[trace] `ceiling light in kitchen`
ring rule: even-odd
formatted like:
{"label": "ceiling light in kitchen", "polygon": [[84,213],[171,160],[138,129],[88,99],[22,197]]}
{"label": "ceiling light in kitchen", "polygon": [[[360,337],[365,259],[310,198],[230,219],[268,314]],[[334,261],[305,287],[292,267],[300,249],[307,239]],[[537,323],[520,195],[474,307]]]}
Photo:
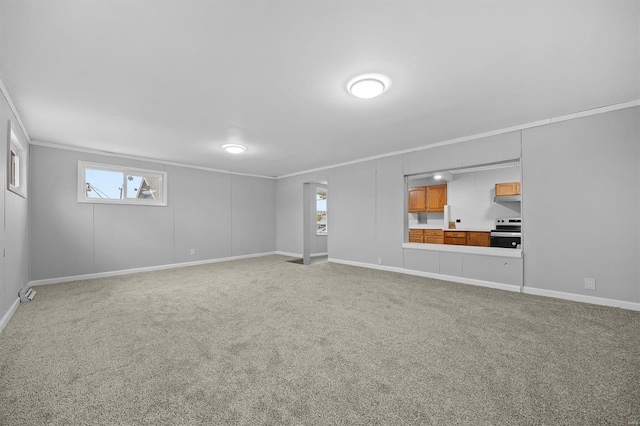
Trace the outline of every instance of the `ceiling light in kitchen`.
{"label": "ceiling light in kitchen", "polygon": [[222,146],[228,152],[234,154],[238,154],[243,152],[247,150],[246,146],[235,144],[227,144]]}
{"label": "ceiling light in kitchen", "polygon": [[439,180],[442,179],[442,175],[438,174],[437,173],[434,177],[435,180]]}
{"label": "ceiling light in kitchen", "polygon": [[389,80],[387,77],[377,74],[367,74],[365,75],[361,75],[350,80],[347,85],[347,90],[353,95],[362,99],[370,99],[380,95],[389,87]]}

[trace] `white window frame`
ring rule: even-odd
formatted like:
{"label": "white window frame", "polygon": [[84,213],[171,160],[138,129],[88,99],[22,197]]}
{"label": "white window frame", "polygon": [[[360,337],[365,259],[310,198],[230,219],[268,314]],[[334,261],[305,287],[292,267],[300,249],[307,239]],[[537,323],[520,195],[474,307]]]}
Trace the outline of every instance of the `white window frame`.
{"label": "white window frame", "polygon": [[[108,204],[139,205],[152,206],[167,206],[167,172],[163,171],[95,163],[82,161],[78,161],[78,174],[77,201],[81,203]],[[123,174],[123,191],[126,195],[127,189],[127,175],[158,177],[160,182],[159,192],[160,198],[156,199],[142,198],[125,198],[121,199],[115,198],[91,198],[87,197],[86,169],[100,170],[114,172],[118,172]]]}
{"label": "white window frame", "polygon": [[[26,145],[21,139],[20,134],[14,126],[12,121],[9,119],[9,125],[7,149],[7,189],[12,192],[26,199],[27,175],[27,156]],[[14,177],[13,171],[16,170],[15,179],[15,185],[12,181]],[[15,169],[13,162],[15,158]]]}

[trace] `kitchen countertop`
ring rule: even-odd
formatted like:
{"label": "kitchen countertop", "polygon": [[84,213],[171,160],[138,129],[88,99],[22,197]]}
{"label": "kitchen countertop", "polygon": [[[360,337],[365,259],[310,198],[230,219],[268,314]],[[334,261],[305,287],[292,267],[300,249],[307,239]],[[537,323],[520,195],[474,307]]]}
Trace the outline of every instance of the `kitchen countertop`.
{"label": "kitchen countertop", "polygon": [[458,231],[463,232],[491,232],[491,230],[474,228],[466,228],[446,229],[441,228],[443,227],[434,226],[422,225],[419,225],[415,226],[410,226],[409,229],[438,229],[447,232],[447,231],[452,232]]}
{"label": "kitchen countertop", "polygon": [[518,249],[494,247],[481,247],[477,246],[455,245],[421,243],[420,243],[403,243],[402,245],[403,249],[422,250],[444,252],[461,253],[508,258],[522,258],[522,249]]}

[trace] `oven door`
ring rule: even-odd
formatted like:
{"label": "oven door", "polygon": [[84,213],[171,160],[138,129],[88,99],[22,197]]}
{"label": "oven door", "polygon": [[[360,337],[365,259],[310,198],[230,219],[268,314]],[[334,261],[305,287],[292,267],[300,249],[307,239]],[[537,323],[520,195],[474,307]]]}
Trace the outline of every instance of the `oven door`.
{"label": "oven door", "polygon": [[490,247],[511,248],[520,248],[521,242],[521,233],[509,232],[495,232],[495,231],[491,233],[490,240]]}

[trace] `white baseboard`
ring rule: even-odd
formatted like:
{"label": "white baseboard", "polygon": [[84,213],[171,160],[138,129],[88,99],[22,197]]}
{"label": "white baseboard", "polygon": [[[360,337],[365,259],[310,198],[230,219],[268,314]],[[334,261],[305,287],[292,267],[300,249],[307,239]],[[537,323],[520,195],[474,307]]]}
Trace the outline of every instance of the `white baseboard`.
{"label": "white baseboard", "polygon": [[380,265],[329,258],[329,262],[374,269],[438,279],[460,283],[480,286],[498,289],[515,292],[520,292],[533,295],[537,295],[580,302],[605,306],[616,307],[629,310],[640,311],[640,303],[637,303],[569,293],[528,287],[498,283],[466,278],[412,270],[396,267],[392,267]]}
{"label": "white baseboard", "polygon": [[20,300],[18,297],[13,303],[9,309],[5,314],[0,320],[0,332],[2,332],[17,309],[20,304]]}
{"label": "white baseboard", "polygon": [[298,258],[302,258],[303,256],[302,254],[287,252],[280,251],[276,251],[275,254],[285,256]]}
{"label": "white baseboard", "polygon": [[333,258],[328,258],[328,261],[332,263],[344,264],[347,265],[379,270],[400,273],[405,273],[405,269],[397,267],[393,267],[389,266],[372,264],[361,262],[351,261]]}
{"label": "white baseboard", "polygon": [[440,274],[411,270],[404,270],[404,274],[419,276],[436,279],[471,285],[479,286],[514,292],[521,292],[521,287],[517,285],[506,284],[462,277]]}
{"label": "white baseboard", "polygon": [[277,254],[277,252],[266,252],[260,253],[229,257],[180,263],[160,265],[155,266],[129,269],[88,274],[55,278],[36,280],[28,282],[30,286],[37,286],[67,282],[91,279],[115,276],[146,272],[169,269],[193,266],[237,260],[267,256]]}
{"label": "white baseboard", "polygon": [[380,270],[425,277],[448,281],[497,289],[515,292],[520,292],[521,287],[516,285],[512,285],[467,278],[419,271],[395,267],[358,262],[349,261],[333,258],[329,258],[329,262]]}
{"label": "white baseboard", "polygon": [[[288,252],[276,251],[275,254],[280,255],[291,257],[300,258],[304,257],[303,256],[303,254],[293,253]],[[315,257],[326,256],[329,254],[326,252],[322,253],[313,253],[309,256],[311,257]]]}
{"label": "white baseboard", "polygon": [[568,300],[605,306],[616,307],[629,310],[640,311],[640,303],[637,303],[591,296],[556,291],[529,287],[523,287],[523,293],[528,294],[549,297]]}

